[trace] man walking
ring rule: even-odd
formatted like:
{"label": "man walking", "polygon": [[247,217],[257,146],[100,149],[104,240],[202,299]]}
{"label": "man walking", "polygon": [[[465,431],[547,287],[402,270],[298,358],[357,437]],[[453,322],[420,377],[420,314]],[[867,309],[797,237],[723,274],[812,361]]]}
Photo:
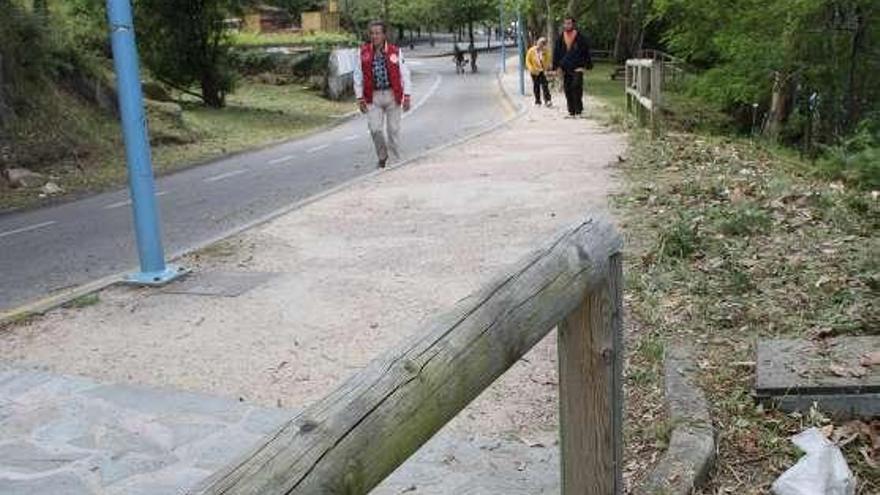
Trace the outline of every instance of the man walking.
{"label": "man walking", "polygon": [[564,31],[558,38],[553,54],[553,71],[561,72],[563,79],[563,85],[567,103],[569,118],[575,118],[583,114],[584,71],[593,69],[588,39],[575,28],[575,21],[573,17],[569,16],[564,19]]}
{"label": "man walking", "polygon": [[402,114],[410,109],[411,105],[410,91],[411,85],[410,73],[399,47],[387,42],[386,26],[384,22],[376,21],[370,24],[370,42],[363,45],[360,51],[360,63],[355,65],[354,78],[355,93],[358,100],[360,111],[368,115],[368,125],[378,157],[378,168],[384,168],[390,157],[397,161],[400,157],[400,130]]}
{"label": "man walking", "polygon": [[541,106],[542,102],[541,97],[543,92],[544,104],[548,107],[552,106],[552,98],[546,73],[551,63],[551,56],[546,46],[548,41],[543,37],[538,39],[536,45],[530,48],[526,56],[526,66],[529,71],[533,81],[533,92],[535,100],[535,105]]}

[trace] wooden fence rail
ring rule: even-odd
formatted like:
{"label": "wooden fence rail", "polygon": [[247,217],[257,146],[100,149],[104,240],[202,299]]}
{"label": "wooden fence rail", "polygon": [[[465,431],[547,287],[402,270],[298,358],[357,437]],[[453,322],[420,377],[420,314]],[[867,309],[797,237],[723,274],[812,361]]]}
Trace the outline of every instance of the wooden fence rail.
{"label": "wooden fence rail", "polygon": [[664,86],[679,83],[684,77],[688,69],[688,65],[685,60],[656,49],[643,49],[638,51],[635,58],[642,59],[651,59],[661,62],[662,78],[662,82]]}
{"label": "wooden fence rail", "polygon": [[631,59],[626,61],[625,87],[626,97],[626,107],[627,113],[635,112],[641,121],[650,120],[652,126],[656,128],[662,95],[662,61],[654,59]]}
{"label": "wooden fence rail", "polygon": [[563,495],[621,494],[621,361],[622,291],[621,242],[610,222],[590,219],[558,236],[553,242],[521,261],[509,273],[475,293],[392,350],[378,358],[329,394],[260,442],[257,447],[204,482],[194,493],[202,495],[367,494],[553,329],[558,326],[562,468]]}

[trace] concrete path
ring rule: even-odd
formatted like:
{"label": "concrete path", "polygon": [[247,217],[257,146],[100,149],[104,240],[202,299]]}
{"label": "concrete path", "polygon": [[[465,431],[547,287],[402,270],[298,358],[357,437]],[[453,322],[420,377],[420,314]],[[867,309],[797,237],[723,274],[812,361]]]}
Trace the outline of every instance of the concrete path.
{"label": "concrete path", "polygon": [[[0,356],[18,363],[38,363],[55,372],[89,376],[101,382],[182,389],[274,408],[300,409],[319,398],[394,343],[425,328],[425,323],[508,267],[554,233],[605,207],[613,183],[609,167],[624,150],[624,139],[591,120],[564,120],[562,110],[530,107],[528,114],[501,130],[407,166],[373,175],[350,187],[182,260],[196,271],[191,280],[160,291],[117,287],[102,291],[98,304],[74,309],[61,309],[0,334]],[[410,462],[375,492],[379,494],[558,493],[555,338],[550,336],[470,406]],[[510,90],[517,86],[512,70],[504,82]],[[16,461],[8,450],[0,465]]]}

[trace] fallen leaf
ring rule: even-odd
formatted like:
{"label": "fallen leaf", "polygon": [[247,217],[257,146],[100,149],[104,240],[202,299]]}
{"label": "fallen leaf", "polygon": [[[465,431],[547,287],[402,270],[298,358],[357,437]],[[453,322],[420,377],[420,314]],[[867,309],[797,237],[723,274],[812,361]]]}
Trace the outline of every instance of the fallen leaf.
{"label": "fallen leaf", "polygon": [[829,438],[840,447],[845,446],[857,439],[861,435],[866,432],[870,433],[870,428],[862,422],[857,420],[848,422],[841,426],[836,428],[833,433]]}
{"label": "fallen leaf", "polygon": [[829,425],[822,427],[820,430],[823,435],[827,438],[831,438],[834,431],[835,427],[834,425]]}

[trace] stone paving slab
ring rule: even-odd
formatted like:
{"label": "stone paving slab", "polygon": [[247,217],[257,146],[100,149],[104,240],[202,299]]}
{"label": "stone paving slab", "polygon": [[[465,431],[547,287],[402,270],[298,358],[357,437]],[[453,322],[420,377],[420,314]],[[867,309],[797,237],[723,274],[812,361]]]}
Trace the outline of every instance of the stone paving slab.
{"label": "stone paving slab", "polygon": [[104,384],[84,378],[50,373],[40,368],[0,367],[0,495],[148,494],[153,495],[182,493],[251,447],[263,436],[273,431],[285,420],[295,415],[297,411],[257,407],[237,401],[200,394],[127,385]]}
{"label": "stone paving slab", "polygon": [[[202,394],[118,384],[103,384],[86,378],[55,374],[36,368],[0,366],[0,495],[173,495],[186,493],[209,475],[251,448],[261,437],[274,431],[297,411],[256,407],[241,402]],[[558,493],[558,447],[553,440],[528,444],[519,438],[467,435],[448,429],[439,434],[372,492],[378,495],[414,494],[425,495],[458,494],[529,494]]]}

